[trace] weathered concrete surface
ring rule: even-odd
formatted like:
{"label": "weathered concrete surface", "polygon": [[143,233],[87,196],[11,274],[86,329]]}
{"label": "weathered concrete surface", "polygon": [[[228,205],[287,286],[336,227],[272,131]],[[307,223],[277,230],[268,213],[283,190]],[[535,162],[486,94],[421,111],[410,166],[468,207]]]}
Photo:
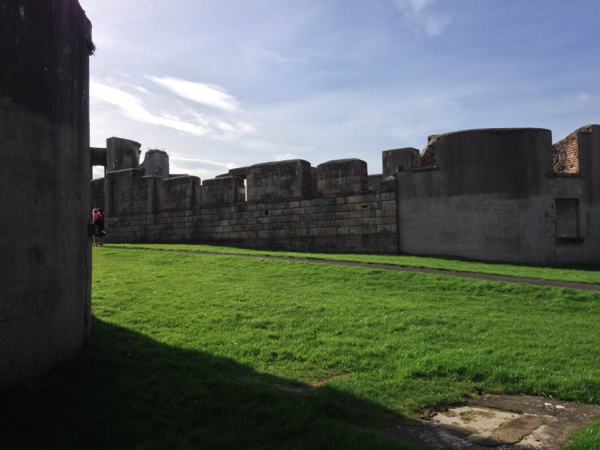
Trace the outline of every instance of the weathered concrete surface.
{"label": "weathered concrete surface", "polygon": [[158,177],[164,180],[169,178],[169,155],[164,151],[156,149],[151,149],[146,152],[144,156],[144,160],[140,166],[145,169],[145,175]]}
{"label": "weathered concrete surface", "polygon": [[0,159],[0,201],[2,210],[0,232],[0,391],[35,379],[79,350],[90,331],[90,300],[91,244],[88,236],[90,155],[89,140],[88,62],[91,40],[91,25],[77,0],[23,0],[0,2]]}
{"label": "weathered concrete surface", "polygon": [[394,175],[400,171],[405,171],[421,165],[421,159],[419,150],[411,147],[407,147],[405,148],[382,151],[382,161],[383,179]]}
{"label": "weathered concrete surface", "polygon": [[[473,130],[437,135],[430,138],[427,149],[432,170],[416,169],[398,173],[399,223],[400,252],[412,254],[459,256],[482,260],[494,260],[536,264],[600,263],[600,227],[594,225],[600,220],[598,196],[599,163],[600,127],[590,125],[590,131],[583,131],[579,147],[580,167],[589,171],[585,177],[555,175],[553,170],[551,131],[533,128]],[[574,222],[578,232],[569,239],[558,240],[556,227],[557,221],[556,200],[571,199],[578,201],[579,215],[565,218]]]}
{"label": "weathered concrete surface", "polygon": [[107,138],[107,163],[106,167],[107,172],[111,172],[128,169],[134,169],[139,167],[139,160],[141,144],[131,140],[115,137]]}
{"label": "weathered concrete surface", "polygon": [[558,401],[538,397],[524,396],[501,396],[483,395],[477,398],[471,399],[464,404],[449,408],[443,411],[423,415],[423,419],[414,420],[407,424],[383,429],[381,433],[399,440],[419,445],[429,445],[442,450],[483,450],[491,448],[506,450],[562,450],[577,432],[591,424],[596,416],[600,416],[600,406]]}

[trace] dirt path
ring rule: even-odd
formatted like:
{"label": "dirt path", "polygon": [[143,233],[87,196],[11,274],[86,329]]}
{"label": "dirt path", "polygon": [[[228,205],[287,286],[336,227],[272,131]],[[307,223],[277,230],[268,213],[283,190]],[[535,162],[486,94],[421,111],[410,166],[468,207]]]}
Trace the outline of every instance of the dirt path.
{"label": "dirt path", "polygon": [[178,250],[156,249],[138,248],[115,246],[109,248],[132,250],[156,251],[161,252],[186,253],[222,256],[234,256],[256,258],[298,261],[322,264],[329,264],[374,269],[389,270],[403,272],[415,272],[484,280],[543,286],[559,287],[591,291],[600,291],[600,284],[595,284],[576,282],[551,280],[534,278],[529,278],[468,272],[401,266],[371,263],[347,262],[305,258],[283,257],[275,256],[203,252],[198,251]]}

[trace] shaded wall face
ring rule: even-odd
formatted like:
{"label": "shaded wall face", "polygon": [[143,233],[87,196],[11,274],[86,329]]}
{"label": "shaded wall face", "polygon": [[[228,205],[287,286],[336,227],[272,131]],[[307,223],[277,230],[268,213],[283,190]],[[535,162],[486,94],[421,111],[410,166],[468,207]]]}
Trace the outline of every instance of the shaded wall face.
{"label": "shaded wall face", "polygon": [[139,168],[139,160],[141,143],[125,139],[114,137],[107,139],[107,155],[106,168],[107,172],[129,169]]}
{"label": "shaded wall face", "polygon": [[245,191],[244,180],[241,178],[230,176],[226,176],[220,178],[205,180],[202,185],[202,193],[201,197],[202,201],[202,205],[219,205],[232,204],[240,201],[244,201],[245,197]]}
{"label": "shaded wall face", "polygon": [[401,172],[398,176],[400,251],[414,254],[447,255],[486,260],[499,260],[521,262],[552,263],[555,227],[553,199],[549,192],[549,179],[546,174],[552,171],[552,148],[550,131],[537,129],[514,129],[510,130],[478,130],[437,136],[429,145],[435,149],[437,170]]}
{"label": "shaded wall face", "polygon": [[167,153],[163,151],[157,150],[151,150],[146,152],[143,163],[141,165],[145,170],[146,175],[159,177],[164,180],[169,178],[169,158]]}
{"label": "shaded wall face", "polygon": [[311,195],[312,191],[312,175],[310,163],[303,160],[293,160],[291,161],[285,161],[259,164],[249,167],[247,171],[247,178],[248,200],[265,200],[281,198],[293,198]]}
{"label": "shaded wall face", "polygon": [[409,170],[414,167],[417,167],[421,165],[420,156],[420,152],[414,148],[402,148],[400,149],[388,150],[382,152],[382,171],[383,169],[382,179],[394,175],[399,171]]}
{"label": "shaded wall face", "polygon": [[35,379],[79,350],[89,332],[90,300],[91,247],[86,225],[90,219],[89,202],[89,182],[90,166],[88,98],[88,44],[91,40],[91,26],[77,0],[24,0],[19,2],[0,2],[0,138],[0,158],[2,165],[0,180],[0,202],[3,216],[0,237],[0,273],[3,281],[0,296],[0,390]]}

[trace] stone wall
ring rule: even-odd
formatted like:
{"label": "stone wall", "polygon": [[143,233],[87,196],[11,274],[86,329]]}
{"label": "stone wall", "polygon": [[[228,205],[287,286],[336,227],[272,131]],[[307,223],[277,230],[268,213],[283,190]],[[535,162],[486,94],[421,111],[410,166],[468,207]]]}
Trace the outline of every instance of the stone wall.
{"label": "stone wall", "polygon": [[[130,169],[107,174],[106,199],[119,203],[116,214],[109,214],[109,242],[188,242],[319,251],[376,252],[456,256],[476,259],[545,264],[600,263],[600,126],[590,124],[553,146],[549,130],[529,128],[469,130],[430,136],[422,153],[413,147],[382,151],[382,174],[369,176],[366,162],[356,159],[329,161],[314,168],[305,160],[273,162],[232,169],[227,173],[202,183],[193,177],[162,179],[142,176],[141,169]],[[556,165],[556,154],[574,155],[568,167],[577,167],[577,171],[563,170]]]}
{"label": "stone wall", "polygon": [[162,210],[188,208],[197,206],[201,204],[201,191],[200,178],[193,176],[181,176],[162,180]]}
{"label": "stone wall", "polygon": [[368,190],[368,181],[367,162],[357,159],[344,159],[325,162],[317,166],[317,187],[318,193],[327,195],[336,194],[344,194]]}
{"label": "stone wall", "polygon": [[249,167],[247,173],[248,200],[269,200],[283,198],[290,198],[306,196],[312,194],[312,180],[311,167],[309,162],[302,160],[291,160],[289,161],[283,161],[257,164]]}
{"label": "stone wall", "polygon": [[124,214],[107,218],[107,227],[110,243],[162,242],[177,243],[203,243],[313,251],[368,252],[393,253],[397,252],[396,205],[396,192],[365,193],[353,195],[337,195],[326,197],[300,198],[268,201],[251,201],[219,206],[205,206],[174,211],[158,211],[141,214]]}

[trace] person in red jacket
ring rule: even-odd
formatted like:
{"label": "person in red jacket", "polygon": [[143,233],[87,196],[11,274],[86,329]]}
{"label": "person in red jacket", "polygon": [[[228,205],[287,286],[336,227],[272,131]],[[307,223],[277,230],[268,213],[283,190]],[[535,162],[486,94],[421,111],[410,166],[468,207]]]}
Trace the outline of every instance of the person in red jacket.
{"label": "person in red jacket", "polygon": [[104,226],[105,216],[101,208],[95,208],[93,212],[92,220],[95,226],[94,245],[99,246],[97,247],[102,247],[104,242],[104,238],[106,234]]}

